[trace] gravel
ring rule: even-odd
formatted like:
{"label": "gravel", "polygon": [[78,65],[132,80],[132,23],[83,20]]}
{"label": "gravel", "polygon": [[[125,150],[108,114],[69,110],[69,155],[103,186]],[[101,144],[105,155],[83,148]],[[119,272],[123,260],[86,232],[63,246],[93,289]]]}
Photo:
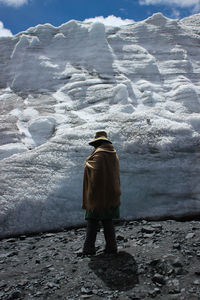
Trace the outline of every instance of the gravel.
{"label": "gravel", "polygon": [[122,222],[116,225],[116,234],[119,253],[111,255],[102,253],[105,245],[102,227],[98,233],[96,243],[97,253],[93,256],[82,256],[81,251],[85,236],[85,228],[77,228],[55,233],[43,233],[33,236],[20,236],[16,238],[4,239],[0,241],[0,299],[4,300],[21,299],[25,300],[38,299],[52,300],[92,299],[96,300],[101,299],[142,300],[157,299],[168,300],[172,299],[183,300],[200,300],[200,222],[196,221],[179,222],[172,220],[154,222],[144,221],[138,221]]}

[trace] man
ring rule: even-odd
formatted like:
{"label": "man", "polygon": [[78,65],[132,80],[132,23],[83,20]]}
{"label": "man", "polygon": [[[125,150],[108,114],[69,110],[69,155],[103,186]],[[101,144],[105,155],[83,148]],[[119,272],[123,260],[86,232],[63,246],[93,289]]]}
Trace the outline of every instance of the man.
{"label": "man", "polygon": [[87,221],[87,228],[86,237],[83,248],[83,254],[95,254],[95,244],[99,221],[103,223],[105,241],[106,241],[105,253],[117,253],[117,246],[115,236],[115,231],[112,219],[119,218],[120,194],[121,194],[120,185],[120,180],[119,161],[116,152],[111,142],[107,137],[107,133],[104,131],[97,131],[95,137],[89,144],[95,147],[94,151],[91,154],[86,160],[85,165],[83,183],[83,193],[82,208],[86,210],[85,217]]}

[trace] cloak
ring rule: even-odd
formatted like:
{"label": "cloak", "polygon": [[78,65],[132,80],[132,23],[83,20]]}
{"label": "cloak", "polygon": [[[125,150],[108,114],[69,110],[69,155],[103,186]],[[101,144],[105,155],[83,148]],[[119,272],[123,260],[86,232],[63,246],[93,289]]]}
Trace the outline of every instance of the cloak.
{"label": "cloak", "polygon": [[120,197],[121,193],[120,186],[120,176],[119,161],[115,150],[112,144],[108,144],[106,143],[95,149],[90,156],[86,159],[84,172],[83,183],[83,192],[82,207],[83,209],[100,211],[118,207],[120,204]]}

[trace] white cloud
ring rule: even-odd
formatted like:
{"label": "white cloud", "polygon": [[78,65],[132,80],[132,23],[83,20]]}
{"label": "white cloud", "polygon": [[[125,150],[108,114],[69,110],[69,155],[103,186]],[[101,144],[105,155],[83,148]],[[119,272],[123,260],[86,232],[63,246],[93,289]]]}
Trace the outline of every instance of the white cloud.
{"label": "white cloud", "polygon": [[191,13],[199,13],[200,11],[200,0],[139,0],[139,4],[142,5],[164,5],[172,8],[173,9],[171,17],[175,17],[176,18],[180,17],[180,12],[176,9],[178,8],[182,8],[189,9]]}
{"label": "white cloud", "polygon": [[200,5],[200,0],[139,0],[139,4],[142,5],[165,5],[169,6],[170,5],[174,5],[183,8],[195,7],[199,7]]}
{"label": "white cloud", "polygon": [[113,16],[115,15],[111,15],[105,18],[103,16],[99,16],[94,18],[85,19],[84,22],[86,23],[95,22],[99,22],[105,24],[103,25],[114,26],[119,26],[126,25],[134,23],[134,20],[128,19],[122,19],[119,17]]}
{"label": "white cloud", "polygon": [[0,37],[5,36],[3,37],[8,36],[12,36],[12,32],[8,29],[4,28],[4,24],[0,21]]}
{"label": "white cloud", "polygon": [[181,14],[180,11],[174,8],[172,8],[172,12],[170,17],[172,18],[179,19]]}
{"label": "white cloud", "polygon": [[29,2],[27,1],[29,0],[0,0],[0,5],[1,3],[9,6],[18,7],[23,5]]}
{"label": "white cloud", "polygon": [[198,1],[198,3],[194,6],[193,11],[195,13],[200,13],[200,1]]}

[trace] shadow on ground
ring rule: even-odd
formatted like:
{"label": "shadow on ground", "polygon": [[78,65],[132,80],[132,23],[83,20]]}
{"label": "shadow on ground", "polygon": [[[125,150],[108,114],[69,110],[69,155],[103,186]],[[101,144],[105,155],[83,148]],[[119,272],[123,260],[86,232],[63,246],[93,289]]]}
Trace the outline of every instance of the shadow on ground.
{"label": "shadow on ground", "polygon": [[106,254],[100,254],[92,257],[88,265],[91,270],[104,282],[106,286],[113,290],[117,290],[124,291],[132,289],[138,282],[137,269],[137,265],[135,260],[133,256],[126,252],[122,251],[112,255]]}

